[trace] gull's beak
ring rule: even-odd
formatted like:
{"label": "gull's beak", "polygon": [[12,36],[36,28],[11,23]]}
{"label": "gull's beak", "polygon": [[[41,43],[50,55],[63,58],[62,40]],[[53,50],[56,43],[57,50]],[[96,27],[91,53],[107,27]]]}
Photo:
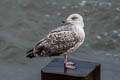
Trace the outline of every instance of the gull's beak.
{"label": "gull's beak", "polygon": [[67,21],[65,20],[63,20],[62,23],[67,23]]}

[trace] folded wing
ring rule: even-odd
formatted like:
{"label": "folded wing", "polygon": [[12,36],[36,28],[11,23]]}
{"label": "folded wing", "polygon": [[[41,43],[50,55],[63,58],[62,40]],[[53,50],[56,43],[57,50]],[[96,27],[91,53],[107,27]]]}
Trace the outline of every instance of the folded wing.
{"label": "folded wing", "polygon": [[[75,33],[71,31],[55,31],[53,32],[52,32],[48,35],[46,40],[44,40],[41,44],[41,42],[36,45],[35,50],[36,54],[38,54],[40,56],[56,56],[66,52],[71,48],[72,48],[76,45],[79,40],[79,39]],[[41,50],[42,48],[42,52]]]}

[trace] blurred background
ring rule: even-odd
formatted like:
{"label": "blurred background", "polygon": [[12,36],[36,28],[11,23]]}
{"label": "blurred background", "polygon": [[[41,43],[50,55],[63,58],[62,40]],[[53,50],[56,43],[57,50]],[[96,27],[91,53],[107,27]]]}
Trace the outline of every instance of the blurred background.
{"label": "blurred background", "polygon": [[[120,24],[120,0],[0,0],[0,80],[40,80],[41,78],[41,68],[42,68],[55,58],[56,57],[46,57],[36,58],[31,60],[26,58],[25,56],[27,51],[33,47],[35,43],[41,39],[48,34],[49,31],[62,25],[64,25],[60,22],[65,19],[69,15],[73,13],[79,13],[83,16],[85,25],[86,38],[84,43],[77,51],[73,52],[75,54],[71,54],[68,56],[74,59],[89,61],[96,62],[100,63],[102,68],[101,73],[101,80],[119,80],[120,78]],[[59,56],[62,57],[63,59],[63,56]]]}

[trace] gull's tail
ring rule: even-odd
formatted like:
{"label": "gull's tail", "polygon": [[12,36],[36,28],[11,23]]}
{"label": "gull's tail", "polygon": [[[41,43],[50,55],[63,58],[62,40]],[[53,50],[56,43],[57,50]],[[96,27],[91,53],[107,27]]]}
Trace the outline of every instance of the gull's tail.
{"label": "gull's tail", "polygon": [[[43,41],[44,43],[45,39],[43,39],[39,41],[34,48],[26,52],[27,56],[26,54],[26,57],[31,59],[37,56],[43,56],[42,53],[43,49],[44,51],[44,46],[42,44]],[[35,52],[34,50],[35,48]]]}
{"label": "gull's tail", "polygon": [[37,56],[33,53],[33,49],[32,49],[28,51],[26,57],[31,59]]}

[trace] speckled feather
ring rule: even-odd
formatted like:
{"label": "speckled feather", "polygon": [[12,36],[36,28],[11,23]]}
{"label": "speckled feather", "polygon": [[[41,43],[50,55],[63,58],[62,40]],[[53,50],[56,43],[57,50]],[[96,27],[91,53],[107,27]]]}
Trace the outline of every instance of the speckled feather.
{"label": "speckled feather", "polygon": [[[71,25],[67,25],[62,27],[61,27],[57,29],[51,31],[47,37],[39,42],[35,47],[34,49],[34,53],[38,55],[39,56],[54,56],[62,54],[66,52],[69,52],[71,48],[72,50],[76,49],[77,46],[76,45],[80,43],[78,42],[83,42],[84,38],[83,37],[85,36],[77,35],[76,32],[72,31],[72,24],[70,28],[69,26]],[[41,50],[42,48],[42,52]]]}

